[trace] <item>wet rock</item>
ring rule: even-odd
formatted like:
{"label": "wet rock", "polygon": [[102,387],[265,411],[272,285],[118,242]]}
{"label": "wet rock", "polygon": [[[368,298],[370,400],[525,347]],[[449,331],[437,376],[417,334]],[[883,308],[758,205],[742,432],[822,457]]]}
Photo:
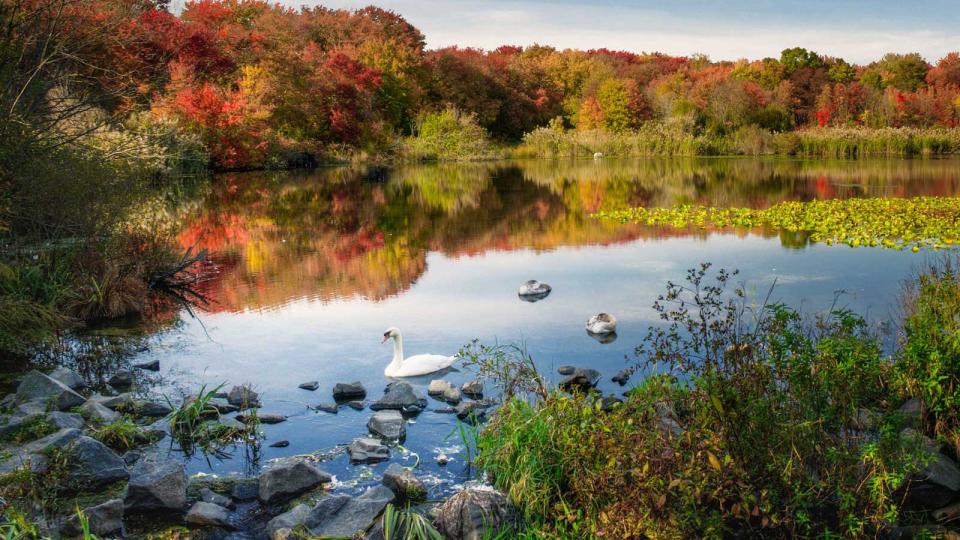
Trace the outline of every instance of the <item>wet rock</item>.
{"label": "wet rock", "polygon": [[383,410],[398,410],[409,414],[421,412],[428,405],[425,397],[412,387],[408,382],[393,382],[387,387],[387,391],[384,396],[370,406],[371,409],[376,411]]}
{"label": "wet rock", "polygon": [[484,400],[478,400],[476,401],[463,402],[456,406],[455,411],[458,419],[462,421],[467,421],[473,423],[478,423],[484,421],[486,414],[484,410],[492,406],[492,402]]}
{"label": "wet rock", "polygon": [[229,511],[224,507],[214,504],[202,501],[197,501],[190,509],[185,517],[186,522],[194,525],[207,526],[211,526],[227,528],[234,528]]}
{"label": "wet rock", "polygon": [[150,371],[159,371],[160,367],[160,362],[158,358],[154,360],[148,361],[134,364],[133,367],[139,369]]}
{"label": "wet rock", "polygon": [[897,412],[902,416],[906,426],[915,427],[919,426],[926,413],[926,406],[920,398],[911,398],[901,405]]}
{"label": "wet rock", "polygon": [[99,402],[91,398],[85,402],[80,408],[81,412],[90,422],[100,424],[109,424],[119,419],[121,415],[105,406]]}
{"label": "wet rock", "polygon": [[133,412],[140,417],[162,417],[166,416],[172,412],[171,408],[165,404],[151,401],[141,400],[135,400],[133,403]]}
{"label": "wet rock", "polygon": [[603,335],[612,334],[616,332],[617,321],[616,317],[608,313],[599,313],[589,318],[585,326],[588,333],[595,335]]}
{"label": "wet rock", "polygon": [[386,439],[399,441],[405,438],[405,422],[399,411],[393,410],[382,410],[376,412],[368,422],[367,426],[371,433]]}
{"label": "wet rock", "polygon": [[284,448],[289,446],[290,442],[286,440],[282,440],[271,444],[269,446],[273,448]]}
{"label": "wet rock", "polygon": [[333,414],[338,414],[338,406],[336,403],[324,402],[325,403],[320,403],[315,406],[316,410]]}
{"label": "wet rock", "polygon": [[446,389],[440,397],[444,401],[454,405],[459,404],[462,398],[460,390],[454,387]]}
{"label": "wet rock", "polygon": [[907,480],[895,495],[903,498],[904,509],[929,511],[941,508],[954,501],[960,492],[960,467],[941,452],[937,443],[911,428],[906,428],[900,432],[901,441],[909,448],[916,448],[921,455],[915,465],[918,469]]}
{"label": "wet rock", "polygon": [[[100,537],[104,537],[117,533],[122,537],[124,508],[123,501],[119,499],[113,499],[100,504],[83,509],[83,514],[87,519],[90,533]],[[72,514],[65,521],[61,528],[61,535],[70,537],[81,536],[83,532],[78,515]]]}
{"label": "wet rock", "polygon": [[558,385],[561,390],[568,391],[587,391],[594,388],[599,381],[601,374],[597,371],[591,368],[576,368],[573,372],[562,380]]}
{"label": "wet rock", "polygon": [[336,401],[342,401],[362,399],[366,397],[366,390],[360,382],[355,382],[351,383],[337,383],[333,389],[333,396]]}
{"label": "wet rock", "polygon": [[528,280],[519,287],[518,292],[518,296],[523,300],[530,302],[534,302],[546,298],[552,290],[551,285],[535,280]]}
{"label": "wet rock", "polygon": [[299,504],[290,510],[271,519],[267,524],[265,530],[270,538],[275,538],[278,531],[283,529],[292,530],[304,525],[312,509],[307,504]]}
{"label": "wet rock", "polygon": [[624,386],[628,381],[631,376],[631,371],[628,367],[620,371],[611,378],[612,381],[617,383],[621,386]]}
{"label": "wet rock", "polygon": [[220,414],[227,414],[239,411],[239,407],[235,405],[231,404],[222,398],[214,398],[208,401],[209,405],[216,409]]}
{"label": "wet rock", "polygon": [[171,460],[155,461],[144,459],[140,459],[132,470],[124,499],[125,508],[132,512],[141,512],[162,510],[182,512],[187,502],[187,488],[188,480],[183,463]]}
{"label": "wet rock", "polygon": [[24,445],[21,450],[28,454],[49,454],[50,450],[65,448],[74,441],[82,436],[82,432],[77,429],[62,429],[52,434]]}
{"label": "wet rock", "polygon": [[76,372],[65,367],[59,367],[49,374],[50,377],[60,382],[69,388],[76,391],[84,389],[87,385],[84,379]]}
{"label": "wet rock", "polygon": [[83,404],[86,400],[73,390],[61,382],[35,370],[28,372],[21,380],[17,388],[15,403],[20,404],[35,400],[41,400],[51,405],[57,410],[63,411]]}
{"label": "wet rock", "polygon": [[382,483],[392,491],[400,501],[417,502],[425,500],[427,491],[423,482],[414,475],[412,471],[395,463],[388,467],[383,476]]}
{"label": "wet rock", "polygon": [[445,454],[442,453],[437,455],[435,459],[436,463],[440,466],[446,466],[449,462],[449,457]]}
{"label": "wet rock", "polygon": [[108,385],[121,389],[130,388],[133,384],[133,375],[130,370],[122,369],[114,373],[114,374],[108,381]]}
{"label": "wet rock", "polygon": [[227,496],[217,493],[206,487],[200,489],[199,496],[201,501],[217,505],[229,509],[235,508],[234,502]]}
{"label": "wet rock", "polygon": [[231,404],[242,408],[259,407],[260,403],[259,398],[259,394],[253,390],[250,386],[234,386],[227,395],[227,401]]}
{"label": "wet rock", "polygon": [[474,379],[463,384],[460,389],[462,394],[473,399],[478,399],[483,397],[484,387],[484,382],[479,379]]}
{"label": "wet rock", "polygon": [[244,478],[236,480],[231,487],[231,497],[236,500],[243,501],[250,501],[258,498],[260,481],[258,477],[252,478]]}
{"label": "wet rock", "polygon": [[456,407],[439,407],[431,410],[437,414],[455,414],[457,411]]}
{"label": "wet rock", "polygon": [[563,375],[572,375],[577,368],[574,366],[566,365],[558,368],[558,374]]}
{"label": "wet rock", "polygon": [[324,483],[330,482],[333,478],[327,473],[302,460],[290,460],[280,463],[263,473],[259,480],[259,498],[262,502],[272,504],[296,496]]}
{"label": "wet rock", "polygon": [[257,420],[262,424],[275,424],[284,422],[287,418],[283,415],[267,413],[259,413],[255,415],[239,414],[235,418],[241,423],[248,424],[252,421]]}
{"label": "wet rock", "polygon": [[82,435],[66,447],[69,455],[68,466],[68,479],[73,485],[87,487],[99,486],[130,477],[125,462],[114,452],[99,441]]}
{"label": "wet rock", "polygon": [[623,400],[614,396],[606,396],[601,399],[601,410],[605,412],[610,412],[621,405],[623,402]]}
{"label": "wet rock", "polygon": [[121,458],[128,467],[132,466],[143,457],[142,453],[136,450],[130,450],[122,455]]}
{"label": "wet rock", "polygon": [[358,411],[363,410],[365,406],[363,402],[358,400],[353,400],[345,402],[346,405],[351,408]]}
{"label": "wet rock", "polygon": [[440,396],[448,389],[452,388],[452,384],[445,380],[440,379],[436,379],[431,381],[428,386],[428,395],[433,396]]}
{"label": "wet rock", "polygon": [[305,523],[308,528],[313,535],[324,537],[355,537],[360,535],[370,527],[386,506],[394,500],[394,495],[391,490],[383,486],[377,486],[369,489],[358,497],[354,498],[344,495],[337,495],[329,496],[322,500],[311,511]]}
{"label": "wet rock", "polygon": [[520,516],[516,509],[504,494],[490,488],[468,488],[458,493],[449,499],[440,507],[436,521],[438,531],[449,540],[479,540],[518,528],[520,521]]}
{"label": "wet rock", "polygon": [[58,430],[63,429],[82,429],[85,424],[84,419],[79,414],[54,411],[46,415],[46,421]]}
{"label": "wet rock", "polygon": [[90,396],[89,400],[94,401],[113,411],[124,412],[128,411],[132,412],[135,406],[135,399],[132,393],[123,393],[115,396],[105,396],[98,394]]}
{"label": "wet rock", "polygon": [[310,381],[308,382],[302,383],[298,385],[298,388],[307,390],[312,391],[316,391],[319,387],[319,381]]}
{"label": "wet rock", "polygon": [[357,438],[348,447],[348,453],[350,457],[350,462],[355,464],[364,463],[376,463],[388,460],[390,456],[390,452],[389,448],[381,443],[379,439],[369,438]]}

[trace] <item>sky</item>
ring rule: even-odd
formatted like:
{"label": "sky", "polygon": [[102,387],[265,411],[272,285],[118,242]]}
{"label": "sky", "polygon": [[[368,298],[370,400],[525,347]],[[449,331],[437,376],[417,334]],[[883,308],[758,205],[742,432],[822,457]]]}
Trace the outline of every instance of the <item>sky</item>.
{"label": "sky", "polygon": [[[423,32],[430,48],[458,45],[491,49],[503,44],[528,45],[536,43],[563,48],[605,48],[644,52],[661,52],[673,55],[705,54],[714,60],[755,59],[778,56],[783,48],[798,46],[865,64],[889,52],[919,52],[932,63],[950,51],[960,50],[960,10],[958,1],[860,0],[746,0],[737,2],[718,0],[607,1],[527,0],[445,0],[441,1],[379,0],[374,4],[398,12]],[[280,0],[292,8],[304,5],[354,9],[370,4],[372,0]]]}

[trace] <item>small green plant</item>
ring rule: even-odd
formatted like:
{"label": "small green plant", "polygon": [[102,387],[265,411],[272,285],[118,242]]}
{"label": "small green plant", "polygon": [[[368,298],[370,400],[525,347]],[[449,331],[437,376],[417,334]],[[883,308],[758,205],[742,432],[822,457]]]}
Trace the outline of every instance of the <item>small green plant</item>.
{"label": "small green plant", "polygon": [[175,406],[168,397],[164,397],[172,410],[168,417],[172,432],[179,434],[189,434],[196,430],[208,420],[213,419],[219,419],[220,415],[219,410],[211,403],[215,396],[226,384],[222,383],[214,388],[207,391],[207,385],[203,385],[197,395],[186,399],[180,406]]}
{"label": "small green plant", "polygon": [[427,518],[409,508],[402,510],[397,509],[393,504],[388,504],[384,511],[383,520],[383,531],[385,540],[443,540],[443,536],[434,528]]}
{"label": "small green plant", "polygon": [[219,409],[211,402],[226,383],[222,383],[209,391],[204,384],[196,396],[186,399],[180,406],[176,406],[167,398],[172,410],[168,417],[173,438],[177,440],[184,451],[190,453],[198,446],[205,453],[223,454],[222,446],[243,439],[256,445],[259,438],[257,430],[259,423],[255,407],[250,409],[241,428],[221,423]]}
{"label": "small green plant", "polygon": [[0,539],[5,540],[25,540],[39,537],[39,527],[25,515],[12,506],[8,506],[3,514],[4,523],[0,524]]}
{"label": "small green plant", "polygon": [[98,537],[91,532],[89,519],[79,507],[76,507],[75,512],[78,519],[81,527],[82,535],[83,540],[98,540]]}
{"label": "small green plant", "polygon": [[123,417],[113,422],[94,429],[93,434],[95,438],[111,448],[119,452],[124,452],[134,447],[143,439],[143,435],[137,425],[129,417]]}
{"label": "small green plant", "polygon": [[22,426],[15,432],[7,435],[4,440],[17,444],[21,444],[41,438],[51,434],[56,431],[56,427],[51,424],[42,416],[38,416],[28,422]]}

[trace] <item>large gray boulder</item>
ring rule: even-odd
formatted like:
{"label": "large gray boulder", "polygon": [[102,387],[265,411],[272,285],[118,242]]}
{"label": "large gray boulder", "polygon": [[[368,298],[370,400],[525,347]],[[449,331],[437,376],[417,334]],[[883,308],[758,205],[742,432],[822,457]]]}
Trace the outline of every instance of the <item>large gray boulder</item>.
{"label": "large gray boulder", "polygon": [[210,503],[227,508],[231,510],[235,508],[235,504],[230,497],[217,493],[206,487],[200,489],[199,496],[201,501]]}
{"label": "large gray boulder", "polygon": [[15,403],[20,404],[35,400],[43,400],[57,410],[63,411],[82,404],[85,400],[82,396],[61,382],[50,377],[38,371],[34,370],[26,374],[21,380],[16,392]]}
{"label": "large gray boulder", "polygon": [[405,422],[400,412],[395,410],[382,410],[376,412],[368,422],[368,428],[371,433],[383,438],[396,441],[402,441],[405,437]]}
{"label": "large gray boulder", "polygon": [[190,508],[185,517],[185,522],[195,525],[206,526],[211,526],[227,528],[236,528],[231,519],[230,512],[225,508],[212,503],[202,501],[198,501]]}
{"label": "large gray boulder", "polygon": [[267,524],[265,530],[268,536],[272,538],[280,529],[294,529],[304,524],[311,512],[311,508],[305,504],[299,504],[290,510],[271,519]]}
{"label": "large gray boulder", "polygon": [[905,509],[926,511],[940,509],[955,500],[960,493],[960,467],[948,457],[942,454],[936,442],[911,428],[905,428],[900,435],[901,441],[907,449],[912,447],[917,453],[916,470],[898,491],[897,495],[903,497],[903,504]]}
{"label": "large gray boulder", "polygon": [[302,460],[293,459],[281,462],[263,473],[259,480],[259,499],[263,502],[269,504],[278,502],[301,494],[321,484],[331,482],[332,476],[325,472]]}
{"label": "large gray boulder", "polygon": [[130,477],[126,465],[122,458],[99,441],[82,435],[68,446],[69,459],[68,464],[68,479],[73,485],[87,487],[99,486]]}
{"label": "large gray boulder", "polygon": [[366,390],[360,382],[354,382],[352,383],[337,383],[333,389],[333,396],[336,401],[361,400],[366,397]]}
{"label": "large gray boulder", "polygon": [[22,451],[31,454],[48,454],[51,450],[65,448],[75,440],[82,436],[81,430],[68,428],[69,429],[62,429],[52,434],[27,444],[22,447]]}
{"label": "large gray boulder", "polygon": [[62,429],[82,429],[85,424],[84,419],[79,414],[73,413],[69,413],[58,411],[54,411],[46,414],[46,421],[52,426],[59,430]]}
{"label": "large gray boulder", "polygon": [[396,463],[392,463],[384,473],[382,481],[383,485],[389,488],[397,497],[400,501],[415,502],[419,502],[426,498],[427,491],[423,482],[413,474],[411,470]]}
{"label": "large gray boulder", "polygon": [[[90,531],[94,536],[105,537],[116,534],[122,537],[123,525],[124,505],[122,499],[113,499],[97,505],[83,509],[83,515],[87,518]],[[78,515],[73,514],[65,520],[61,528],[61,535],[70,537],[81,536],[83,532]]]}
{"label": "large gray boulder", "polygon": [[427,400],[420,392],[416,390],[407,382],[400,381],[389,384],[385,395],[370,406],[373,411],[386,410],[397,410],[409,414],[418,413],[425,409],[427,405]]}
{"label": "large gray boulder", "polygon": [[59,367],[49,374],[50,377],[60,382],[69,388],[75,391],[79,391],[87,386],[83,378],[76,372],[65,367]]}
{"label": "large gray boulder", "polygon": [[119,419],[121,414],[105,406],[101,402],[91,398],[86,401],[80,408],[81,413],[91,422],[99,424],[109,424]]}
{"label": "large gray boulder", "polygon": [[124,500],[125,507],[128,511],[139,512],[162,510],[183,512],[187,501],[187,488],[188,480],[183,463],[171,460],[157,461],[141,459],[135,465],[131,473]]}
{"label": "large gray boulder", "polygon": [[361,495],[355,498],[344,495],[335,495],[329,496],[320,501],[311,511],[305,523],[312,535],[323,537],[356,537],[368,530],[387,505],[393,501],[395,497],[392,491],[383,486],[377,486],[369,489]]}
{"label": "large gray boulder", "polygon": [[468,488],[458,493],[446,501],[439,509],[436,521],[438,531],[448,540],[481,540],[491,533],[495,536],[503,531],[507,531],[518,528],[520,521],[520,514],[504,494],[491,488]]}
{"label": "large gray boulder", "polygon": [[362,463],[376,463],[388,460],[390,456],[390,449],[378,439],[372,438],[357,438],[348,447],[348,453],[350,458],[350,462],[355,464]]}

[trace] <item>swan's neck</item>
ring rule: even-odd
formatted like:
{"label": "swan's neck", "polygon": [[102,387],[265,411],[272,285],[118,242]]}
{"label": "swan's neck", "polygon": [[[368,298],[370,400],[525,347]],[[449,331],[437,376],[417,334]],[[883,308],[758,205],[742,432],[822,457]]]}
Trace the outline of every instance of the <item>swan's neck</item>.
{"label": "swan's neck", "polygon": [[390,366],[398,367],[402,364],[404,359],[403,350],[402,335],[397,335],[394,339],[394,355]]}

